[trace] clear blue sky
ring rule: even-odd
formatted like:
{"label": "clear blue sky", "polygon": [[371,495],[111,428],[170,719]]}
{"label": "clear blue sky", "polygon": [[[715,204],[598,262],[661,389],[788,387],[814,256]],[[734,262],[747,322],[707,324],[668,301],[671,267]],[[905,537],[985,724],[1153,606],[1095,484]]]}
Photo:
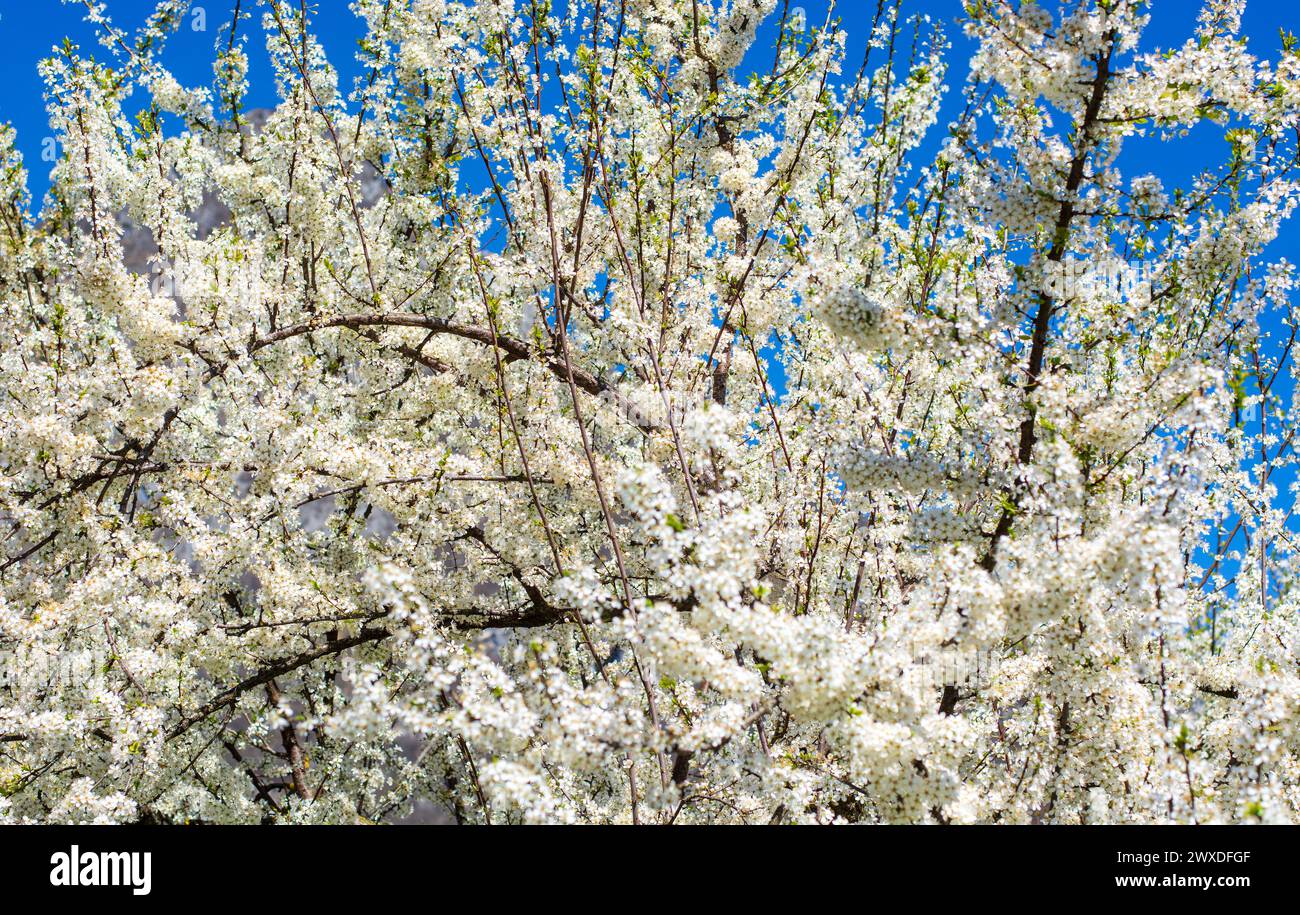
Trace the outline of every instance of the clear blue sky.
{"label": "clear blue sky", "polygon": [[[101,56],[108,53],[97,46],[91,28],[83,21],[84,7],[80,2],[66,3],[55,0],[0,0],[0,86],[0,121],[8,121],[18,129],[20,146],[28,165],[33,196],[38,203],[47,186],[48,164],[41,161],[42,142],[49,133],[41,94],[43,89],[36,64],[66,37]],[[210,85],[215,42],[233,7],[233,0],[195,0],[194,11],[203,10],[171,38],[164,59],[183,84]],[[319,0],[316,21],[318,34],[347,86],[360,69],[353,56],[360,25],[343,0]],[[1285,27],[1300,31],[1300,14],[1295,0],[1249,0],[1243,28],[1257,54],[1273,58],[1279,45],[1279,29]],[[944,24],[952,42],[949,109],[956,109],[971,47],[956,22],[961,14],[961,0],[904,0],[904,10],[925,13]],[[1149,148],[1125,151],[1133,175],[1152,170],[1169,184],[1196,171],[1201,162],[1196,143],[1183,143],[1171,148],[1153,142]],[[1155,0],[1152,23],[1146,36],[1149,46],[1169,47],[1182,42],[1194,27],[1196,0]],[[838,13],[850,35],[849,60],[860,58],[867,20],[876,3],[868,0],[840,0]],[[261,42],[249,45],[252,60],[250,105],[273,105],[275,90]],[[136,28],[154,8],[152,0],[109,0],[109,12],[120,27]],[[827,0],[801,0],[811,19],[817,22]],[[250,0],[244,5],[257,11],[263,4]]]}
{"label": "clear blue sky", "polygon": [[[110,53],[98,45],[81,0],[0,0],[0,87],[0,121],[14,124],[26,163],[35,209],[48,187],[49,164],[40,157],[49,132],[37,66],[66,37],[102,58]],[[1155,173],[1169,186],[1183,185],[1202,168],[1223,162],[1225,151],[1217,129],[1208,125],[1193,130],[1190,138],[1167,144],[1153,138],[1128,140],[1121,165],[1127,175]],[[214,45],[221,40],[235,0],[195,0],[185,24],[169,40],[163,60],[184,85],[211,86]],[[950,87],[943,114],[919,160],[936,150],[945,132],[942,125],[959,113],[962,86],[973,47],[961,30],[962,0],[903,0],[904,13],[922,13],[942,24],[951,44],[948,80]],[[344,0],[316,0],[315,29],[346,88],[362,71],[354,56],[362,28]],[[1257,56],[1277,58],[1281,28],[1300,32],[1300,0],[1248,0],[1242,30]],[[1152,21],[1143,39],[1148,50],[1180,45],[1194,30],[1198,0],[1153,0]],[[271,106],[276,102],[274,82],[260,33],[262,0],[244,0],[244,10],[253,10],[255,19],[240,26],[250,38],[250,107]],[[849,35],[846,72],[854,72],[861,57],[874,0],[838,0],[837,13]],[[155,7],[153,0],[108,0],[109,12],[117,26],[131,31],[140,26]],[[1292,222],[1267,254],[1300,262],[1300,227]],[[822,21],[828,0],[799,0],[813,23]],[[758,45],[773,43],[774,24]],[[1056,9],[1057,0],[1042,0],[1049,9]]]}

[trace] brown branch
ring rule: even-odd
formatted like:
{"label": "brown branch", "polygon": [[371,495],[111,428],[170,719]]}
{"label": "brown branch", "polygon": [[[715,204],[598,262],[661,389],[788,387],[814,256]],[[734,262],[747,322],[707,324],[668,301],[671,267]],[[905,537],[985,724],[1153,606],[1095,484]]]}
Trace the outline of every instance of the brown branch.
{"label": "brown branch", "polygon": [[[1058,263],[1063,259],[1069,242],[1071,225],[1076,215],[1076,195],[1083,181],[1085,166],[1094,142],[1092,135],[1111,75],[1110,67],[1117,35],[1112,31],[1106,36],[1107,49],[1094,58],[1096,71],[1080,128],[1079,144],[1072,161],[1047,257],[1048,262]],[[1044,292],[1039,294],[1039,306],[1035,316],[1024,388],[1026,415],[1020,426],[1017,460],[1022,467],[1031,463],[1037,439],[1037,411],[1032,398],[1040,383],[1052,317],[1057,312],[1057,301]],[[1010,532],[1018,507],[1018,500],[1014,494],[1008,494],[1009,504],[1002,511],[986,552],[979,565],[991,572],[996,561],[996,551],[1001,540]]]}
{"label": "brown branch", "polygon": [[197,710],[182,718],[167,734],[167,739],[173,739],[182,735],[194,726],[215,712],[234,705],[243,694],[249,690],[268,683],[274,678],[298,669],[324,657],[342,652],[350,648],[369,642],[381,640],[391,635],[388,629],[373,628],[361,630],[357,635],[331,641],[291,657],[274,662],[257,673],[224,690]]}
{"label": "brown branch", "polygon": [[[375,313],[345,315],[306,322],[283,328],[253,341],[247,349],[250,354],[276,342],[331,327],[357,328],[375,326],[413,327],[474,341],[489,346],[496,345],[501,351],[506,362],[525,360],[534,355],[533,349],[523,340],[499,333],[494,336],[489,328],[410,313]],[[573,371],[575,384],[589,394],[599,395],[610,390],[610,386],[589,372],[575,367]],[[560,380],[567,380],[565,364],[561,359],[551,358],[546,363],[548,369]]]}
{"label": "brown branch", "polygon": [[1234,687],[1219,689],[1201,685],[1196,687],[1198,691],[1217,696],[1221,698],[1230,699],[1235,699],[1239,698],[1239,691]]}
{"label": "brown branch", "polygon": [[18,555],[8,560],[0,566],[0,573],[15,565],[22,562],[30,556],[54,540],[58,536],[59,530],[55,529],[31,546]]}

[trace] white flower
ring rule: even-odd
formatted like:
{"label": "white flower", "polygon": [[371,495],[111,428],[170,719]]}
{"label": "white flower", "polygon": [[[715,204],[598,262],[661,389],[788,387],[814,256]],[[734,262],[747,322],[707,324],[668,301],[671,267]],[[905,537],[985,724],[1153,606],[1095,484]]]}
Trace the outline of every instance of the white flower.
{"label": "white flower", "polygon": [[822,320],[833,333],[864,349],[872,349],[885,343],[887,339],[885,306],[861,287],[852,283],[841,283],[833,288],[822,300],[818,313]]}
{"label": "white flower", "polygon": [[[185,90],[158,57],[168,17],[119,33],[96,2],[89,15],[122,53],[110,75],[74,48],[41,64],[52,136],[51,193],[34,205],[13,129],[0,134],[0,822],[363,823],[436,807],[466,822],[1279,822],[1300,819],[1300,594],[1296,545],[1295,267],[1266,259],[1300,199],[1294,176],[1300,57],[1258,58],[1239,0],[1210,0],[1182,43],[1156,54],[1142,3],[968,3],[971,78],[959,105],[947,106],[955,44],[924,17],[902,27],[889,3],[867,42],[883,52],[859,81],[845,34],[794,7],[778,44],[775,0],[568,2],[541,23],[528,3],[356,0],[367,79],[345,89],[316,38],[268,4],[265,45],[280,104],[248,110],[250,65],[237,29],[222,29],[213,90]],[[1120,151],[1141,138],[1196,166],[1130,176]],[[928,143],[948,107],[961,116]],[[1209,119],[1227,142],[1203,143]]]}

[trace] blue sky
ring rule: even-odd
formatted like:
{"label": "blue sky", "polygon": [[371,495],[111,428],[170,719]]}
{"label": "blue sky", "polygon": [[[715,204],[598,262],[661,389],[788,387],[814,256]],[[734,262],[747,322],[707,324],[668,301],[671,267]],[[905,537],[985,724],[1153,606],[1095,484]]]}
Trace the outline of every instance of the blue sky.
{"label": "blue sky", "polygon": [[[52,147],[37,66],[66,37],[102,59],[110,53],[99,46],[81,0],[0,0],[0,86],[0,121],[14,124],[29,173],[29,185],[36,210],[48,186],[50,163],[42,160],[42,150]],[[1227,152],[1220,128],[1204,124],[1176,142],[1129,138],[1119,164],[1126,177],[1156,173],[1167,187],[1185,186],[1194,174],[1223,162]],[[215,44],[223,41],[235,0],[194,0],[185,23],[169,39],[163,59],[183,85],[211,86]],[[962,0],[902,0],[905,15],[924,14],[941,25],[950,42],[948,82],[950,88],[940,120],[913,161],[930,162],[945,134],[944,125],[959,114],[973,43],[962,33]],[[355,57],[362,26],[343,0],[315,0],[315,31],[346,88],[363,72]],[[1262,58],[1277,58],[1282,29],[1300,31],[1300,17],[1292,0],[1248,0],[1242,29],[1253,51]],[[1151,23],[1144,36],[1144,49],[1153,50],[1181,45],[1193,32],[1200,3],[1195,0],[1153,0]],[[244,0],[243,8],[254,12],[255,20],[241,24],[241,33],[249,36],[250,90],[247,102],[250,107],[272,106],[276,101],[275,86],[260,30],[263,0]],[[876,0],[839,0],[836,13],[848,34],[845,73],[857,73]],[[139,27],[156,6],[153,0],[108,0],[108,9],[116,25],[128,31]],[[1287,227],[1266,254],[1300,262],[1300,229]],[[829,0],[791,0],[805,8],[810,22],[822,22]],[[775,40],[775,16],[757,40],[755,53],[765,55]],[[783,391],[780,363],[773,363],[772,383]],[[1048,9],[1056,10],[1060,0],[1041,0]],[[131,100],[137,108],[145,101],[138,95]]]}
{"label": "blue sky", "polygon": [[[83,21],[84,7],[80,2],[66,3],[55,0],[0,0],[0,79],[5,90],[0,100],[0,121],[8,121],[18,129],[20,148],[26,157],[34,199],[38,203],[47,186],[48,165],[41,161],[42,142],[49,133],[36,64],[66,37],[103,57],[107,52],[97,46],[92,29]],[[184,85],[210,85],[215,42],[233,7],[233,0],[196,0],[190,20],[171,38],[164,59]],[[360,34],[359,21],[341,0],[317,2],[316,31],[347,86],[360,69],[353,57]],[[1194,141],[1172,145],[1153,142],[1126,152],[1132,174],[1156,172],[1170,185],[1198,170],[1207,151]],[[948,115],[956,113],[971,46],[960,30],[961,0],[904,0],[904,11],[925,13],[944,25],[952,44],[949,81],[954,87],[947,100]],[[1300,14],[1296,14],[1295,0],[1249,0],[1243,29],[1257,55],[1276,57],[1280,28],[1300,29]],[[1168,47],[1181,43],[1195,26],[1195,0],[1155,0],[1152,22],[1145,39],[1150,47]],[[860,59],[866,26],[876,3],[867,0],[840,0],[837,12],[850,36],[848,56],[852,62]],[[249,47],[252,58],[250,104],[256,107],[274,104],[274,84],[260,42]],[[109,10],[119,27],[133,28],[141,24],[155,5],[149,0],[109,0]],[[802,0],[811,21],[819,21],[827,0]],[[253,0],[244,4],[256,10],[262,5]]]}

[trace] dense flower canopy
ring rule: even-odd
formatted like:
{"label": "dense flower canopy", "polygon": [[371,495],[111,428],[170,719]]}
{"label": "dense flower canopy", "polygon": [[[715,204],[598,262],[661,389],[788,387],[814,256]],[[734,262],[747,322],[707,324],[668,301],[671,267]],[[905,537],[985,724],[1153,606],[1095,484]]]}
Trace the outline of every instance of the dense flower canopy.
{"label": "dense flower canopy", "polygon": [[[867,59],[846,61],[841,26],[776,0],[360,0],[364,78],[340,87],[301,3],[245,0],[218,35],[211,87],[180,86],[158,53],[190,4],[165,0],[138,35],[117,30],[100,3],[88,3],[105,48],[66,47],[42,66],[60,154],[46,201],[34,211],[11,129],[0,135],[0,664],[0,821],[369,822],[436,808],[466,822],[1279,822],[1300,817],[1300,686],[1293,530],[1293,266],[1263,259],[1296,202],[1300,51],[1286,36],[1274,60],[1259,59],[1240,38],[1239,0],[1211,0],[1172,51],[1148,50],[1146,2],[966,0],[964,26],[978,43],[959,119],[939,124],[948,43],[936,23],[873,2]],[[1183,188],[1125,170],[1124,143],[1194,144],[1202,170]],[[245,106],[248,54],[270,54],[281,100],[271,112]],[[150,238],[147,270],[123,257],[123,225]]]}

